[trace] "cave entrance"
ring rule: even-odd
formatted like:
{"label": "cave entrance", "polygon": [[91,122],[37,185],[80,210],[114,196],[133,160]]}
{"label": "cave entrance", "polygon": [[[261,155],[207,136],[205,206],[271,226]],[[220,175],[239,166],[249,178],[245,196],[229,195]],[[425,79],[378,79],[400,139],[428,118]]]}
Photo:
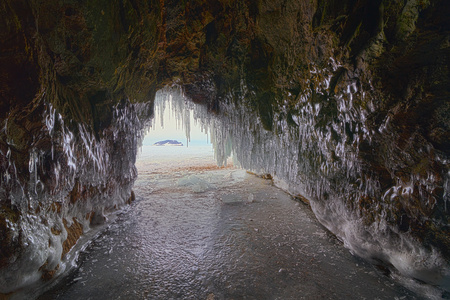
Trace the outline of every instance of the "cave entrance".
{"label": "cave entrance", "polygon": [[[181,89],[171,88],[166,88],[157,92],[155,97],[154,112],[154,117],[151,122],[143,139],[142,144],[137,159],[136,166],[140,175],[151,173],[171,173],[184,170],[196,170],[200,171],[208,169],[218,168],[214,150],[214,146],[211,140],[213,133],[211,129],[211,119],[205,107],[195,104],[184,96]],[[230,159],[225,162],[228,167],[232,167],[232,161]]]}

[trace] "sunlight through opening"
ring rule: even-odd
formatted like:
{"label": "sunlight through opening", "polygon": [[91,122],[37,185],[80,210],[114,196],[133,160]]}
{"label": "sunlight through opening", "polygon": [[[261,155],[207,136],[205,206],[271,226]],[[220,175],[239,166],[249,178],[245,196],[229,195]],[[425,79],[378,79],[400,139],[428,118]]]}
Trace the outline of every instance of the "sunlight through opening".
{"label": "sunlight through opening", "polygon": [[[167,88],[157,92],[155,99],[155,111],[153,119],[142,142],[142,146],[138,154],[136,166],[140,174],[151,172],[162,173],[186,169],[196,169],[200,170],[205,169],[217,168],[217,158],[215,157],[214,148],[211,142],[211,132],[210,125],[202,120],[201,115],[206,113],[206,108],[202,107],[191,102],[185,98],[180,89],[171,88]],[[232,167],[232,160],[228,159],[225,164]]]}

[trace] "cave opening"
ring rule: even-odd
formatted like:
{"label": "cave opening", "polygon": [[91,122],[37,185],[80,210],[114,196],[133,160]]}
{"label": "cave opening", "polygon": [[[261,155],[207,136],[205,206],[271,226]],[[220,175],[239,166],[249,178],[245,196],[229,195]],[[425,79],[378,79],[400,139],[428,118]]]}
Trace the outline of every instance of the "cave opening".
{"label": "cave opening", "polygon": [[141,146],[138,151],[136,165],[138,173],[145,172],[168,172],[171,170],[179,170],[182,168],[191,168],[199,170],[206,168],[211,168],[220,167],[225,165],[229,167],[233,165],[232,152],[219,163],[215,155],[214,144],[214,134],[211,127],[213,122],[205,108],[189,99],[183,93],[181,87],[167,87],[158,91],[155,96],[153,117],[148,126],[142,139]]}
{"label": "cave opening", "polygon": [[154,116],[142,142],[143,146],[149,146],[165,140],[174,140],[180,142],[175,144],[167,144],[186,147],[199,145],[202,146],[210,144],[209,130],[202,125],[200,120],[194,119],[194,110],[196,104],[188,105],[187,100],[178,89],[171,89],[167,88],[157,92],[155,97],[154,112]]}

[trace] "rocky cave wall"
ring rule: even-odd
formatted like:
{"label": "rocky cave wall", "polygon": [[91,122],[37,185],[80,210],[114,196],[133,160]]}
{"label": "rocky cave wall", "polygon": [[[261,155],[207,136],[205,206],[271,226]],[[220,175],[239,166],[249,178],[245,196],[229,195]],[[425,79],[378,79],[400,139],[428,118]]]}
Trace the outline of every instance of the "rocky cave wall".
{"label": "rocky cave wall", "polygon": [[[236,152],[244,167],[271,173],[282,181],[290,192],[308,198],[319,219],[360,255],[392,264],[405,274],[439,285],[447,274],[450,255],[449,208],[450,104],[449,100],[450,28],[450,5],[445,1],[320,0],[312,1],[225,1],[137,1],[14,1],[6,0],[1,3],[0,92],[0,241],[0,293],[8,293],[40,277],[47,279],[65,268],[61,260],[84,232],[103,219],[105,212],[128,201],[136,174],[134,160],[142,130],[152,115],[155,91],[167,85],[178,84],[191,100],[207,107],[212,117],[226,124],[220,136],[232,139]],[[435,270],[434,276],[424,276],[401,266],[395,256],[408,251],[414,254],[408,263],[415,264],[421,255],[433,258],[415,268]],[[31,274],[25,281],[23,274]]]}

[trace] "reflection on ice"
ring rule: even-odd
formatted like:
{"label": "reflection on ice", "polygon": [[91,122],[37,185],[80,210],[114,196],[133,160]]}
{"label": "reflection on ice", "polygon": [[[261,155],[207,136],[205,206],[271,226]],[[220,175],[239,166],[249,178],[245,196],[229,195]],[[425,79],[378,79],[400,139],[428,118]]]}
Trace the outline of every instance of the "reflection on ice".
{"label": "reflection on ice", "polygon": [[[271,181],[250,175],[243,170],[228,168],[210,168],[212,157],[203,157],[203,162],[191,157],[198,168],[194,170],[177,156],[163,168],[156,167],[159,171],[155,173],[155,159],[138,160],[139,174],[135,187],[137,199],[128,210],[82,253],[80,260],[81,267],[66,280],[40,298],[77,299],[89,297],[151,299],[258,299],[369,298],[389,299],[405,297],[412,299],[420,299],[390,279],[379,274],[374,267],[354,257],[331,235],[320,226],[306,207],[292,200],[290,196],[274,187]],[[205,184],[209,188],[200,192],[193,189],[196,184]]]}

